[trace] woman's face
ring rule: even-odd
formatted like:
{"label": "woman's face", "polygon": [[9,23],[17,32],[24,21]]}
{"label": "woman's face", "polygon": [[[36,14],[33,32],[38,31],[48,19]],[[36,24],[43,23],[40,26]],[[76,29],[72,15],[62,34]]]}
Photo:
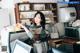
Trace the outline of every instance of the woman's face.
{"label": "woman's face", "polygon": [[37,14],[35,18],[34,17],[34,21],[36,24],[40,24],[41,20],[40,14]]}

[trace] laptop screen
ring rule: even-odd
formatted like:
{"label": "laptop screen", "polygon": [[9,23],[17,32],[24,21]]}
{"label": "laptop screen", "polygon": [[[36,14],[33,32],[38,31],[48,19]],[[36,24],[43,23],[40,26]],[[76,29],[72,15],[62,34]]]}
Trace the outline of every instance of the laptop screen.
{"label": "laptop screen", "polygon": [[32,47],[30,45],[26,44],[25,43],[18,40],[16,40],[15,46],[13,52],[14,53],[30,53]]}

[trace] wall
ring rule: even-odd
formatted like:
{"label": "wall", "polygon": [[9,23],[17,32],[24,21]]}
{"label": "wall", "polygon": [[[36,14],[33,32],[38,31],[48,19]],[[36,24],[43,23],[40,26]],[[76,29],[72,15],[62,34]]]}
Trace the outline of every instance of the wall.
{"label": "wall", "polygon": [[11,20],[10,20],[12,25],[14,22],[15,24],[15,20],[14,11],[13,4],[14,6],[13,0],[2,0],[1,3],[1,8],[4,9],[4,8],[9,10],[10,14],[10,16]]}
{"label": "wall", "polygon": [[11,25],[10,24],[10,22],[9,19],[10,21],[9,17],[9,13],[7,9],[0,9],[0,30],[4,27]]}

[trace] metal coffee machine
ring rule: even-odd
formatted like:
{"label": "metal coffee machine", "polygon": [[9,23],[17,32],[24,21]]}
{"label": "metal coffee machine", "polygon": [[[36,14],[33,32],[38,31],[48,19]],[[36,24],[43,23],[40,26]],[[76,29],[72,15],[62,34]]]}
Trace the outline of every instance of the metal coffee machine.
{"label": "metal coffee machine", "polygon": [[77,15],[75,7],[66,7],[64,8],[60,8],[59,11],[59,22],[63,22],[65,26],[71,26],[74,21],[75,20]]}

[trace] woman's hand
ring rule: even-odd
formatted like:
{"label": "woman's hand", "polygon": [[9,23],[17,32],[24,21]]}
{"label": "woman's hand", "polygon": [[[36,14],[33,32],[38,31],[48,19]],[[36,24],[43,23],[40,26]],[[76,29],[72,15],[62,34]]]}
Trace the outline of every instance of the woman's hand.
{"label": "woman's hand", "polygon": [[23,28],[28,34],[29,30],[26,28],[28,27],[26,27],[20,23],[15,24],[18,26],[16,27]]}
{"label": "woman's hand", "polygon": [[31,39],[33,38],[33,34],[26,28],[28,27],[26,27],[20,23],[17,23],[18,27],[23,28],[27,34]]}
{"label": "woman's hand", "polygon": [[23,28],[21,26],[23,25],[21,23],[17,23],[16,26],[16,27],[21,28]]}

